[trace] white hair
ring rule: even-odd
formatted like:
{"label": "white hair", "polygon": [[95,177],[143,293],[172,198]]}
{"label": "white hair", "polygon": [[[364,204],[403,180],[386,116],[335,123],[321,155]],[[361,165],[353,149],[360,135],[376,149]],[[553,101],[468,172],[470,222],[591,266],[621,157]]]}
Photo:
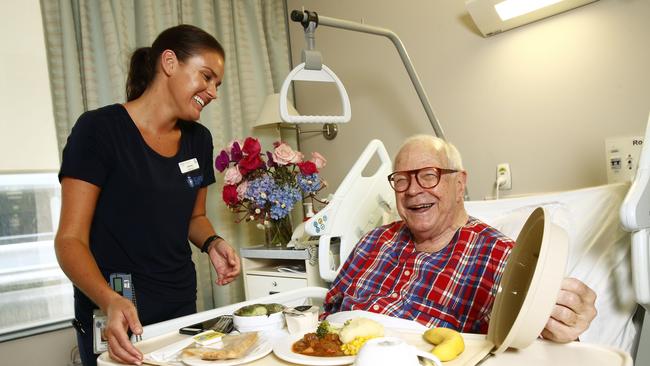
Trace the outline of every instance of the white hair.
{"label": "white hair", "polygon": [[427,145],[437,152],[444,152],[444,154],[447,159],[447,168],[461,171],[464,170],[460,153],[456,147],[451,143],[444,140],[438,137],[431,135],[420,134],[412,136],[406,139],[401,146],[395,158],[395,163],[405,147],[415,144]]}

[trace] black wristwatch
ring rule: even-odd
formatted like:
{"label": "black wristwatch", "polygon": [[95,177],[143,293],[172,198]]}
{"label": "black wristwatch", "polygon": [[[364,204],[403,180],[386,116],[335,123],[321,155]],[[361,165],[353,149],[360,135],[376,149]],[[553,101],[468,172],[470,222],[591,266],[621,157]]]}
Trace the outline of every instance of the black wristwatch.
{"label": "black wristwatch", "polygon": [[212,235],[206,239],[202,247],[201,248],[201,252],[206,253],[208,253],[208,251],[210,248],[213,242],[218,239],[222,239],[223,238],[218,235]]}

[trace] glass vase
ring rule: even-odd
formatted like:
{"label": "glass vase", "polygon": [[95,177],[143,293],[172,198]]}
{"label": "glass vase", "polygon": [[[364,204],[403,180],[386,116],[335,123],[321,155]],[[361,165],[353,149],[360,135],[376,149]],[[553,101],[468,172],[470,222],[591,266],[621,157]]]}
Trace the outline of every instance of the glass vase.
{"label": "glass vase", "polygon": [[278,220],[271,220],[270,225],[265,228],[265,232],[266,244],[269,247],[286,247],[290,240],[292,235],[292,228],[291,217],[292,216],[288,215]]}

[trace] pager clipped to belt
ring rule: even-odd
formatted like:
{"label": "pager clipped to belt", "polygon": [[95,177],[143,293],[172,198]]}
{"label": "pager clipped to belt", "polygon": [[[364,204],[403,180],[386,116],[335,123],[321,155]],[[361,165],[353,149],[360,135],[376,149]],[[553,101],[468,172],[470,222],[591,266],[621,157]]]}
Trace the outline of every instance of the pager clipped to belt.
{"label": "pager clipped to belt", "polygon": [[[133,303],[137,310],[137,303],[131,274],[125,273],[112,273],[109,277],[109,285],[113,290]],[[107,317],[100,309],[95,309],[93,312],[93,323],[94,353],[97,354],[104,352],[108,349],[108,341],[106,337],[105,330],[107,321]],[[135,335],[135,340],[140,341],[141,339],[139,335]]]}

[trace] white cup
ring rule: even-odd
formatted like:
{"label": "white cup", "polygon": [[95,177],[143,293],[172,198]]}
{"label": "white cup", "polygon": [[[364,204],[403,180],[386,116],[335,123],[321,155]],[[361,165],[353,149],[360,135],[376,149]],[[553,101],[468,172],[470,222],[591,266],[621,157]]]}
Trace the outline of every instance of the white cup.
{"label": "white cup", "polygon": [[431,360],[436,366],[443,366],[437,357],[430,353],[421,351],[414,347],[408,344],[400,338],[392,337],[380,337],[368,340],[359,351],[354,362],[354,366],[372,366],[389,365],[412,366],[420,366],[418,356]]}
{"label": "white cup", "polygon": [[288,332],[291,334],[304,334],[318,327],[318,306],[312,306],[307,309],[298,310],[294,308],[285,309],[283,312],[287,327]]}

